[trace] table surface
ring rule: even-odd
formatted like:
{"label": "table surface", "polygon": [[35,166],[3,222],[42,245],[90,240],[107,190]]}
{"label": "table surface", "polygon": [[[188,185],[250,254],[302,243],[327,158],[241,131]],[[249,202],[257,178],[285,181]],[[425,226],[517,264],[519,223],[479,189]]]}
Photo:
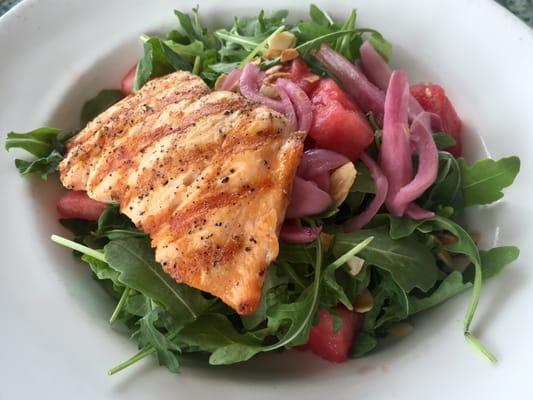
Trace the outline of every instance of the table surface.
{"label": "table surface", "polygon": [[[497,1],[523,20],[529,25],[533,28],[533,0],[495,0]],[[0,0],[0,16],[6,12],[17,3],[22,0]]]}

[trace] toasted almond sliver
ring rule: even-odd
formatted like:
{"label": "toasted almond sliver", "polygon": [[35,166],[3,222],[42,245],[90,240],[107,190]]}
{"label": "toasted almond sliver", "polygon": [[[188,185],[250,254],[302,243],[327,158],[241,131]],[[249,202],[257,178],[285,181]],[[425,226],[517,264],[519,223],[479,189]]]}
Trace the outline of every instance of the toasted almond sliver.
{"label": "toasted almond sliver", "polygon": [[321,79],[320,76],[319,76],[315,74],[310,74],[302,79],[310,83],[314,83]]}
{"label": "toasted almond sliver", "polygon": [[321,232],[319,236],[321,241],[323,252],[327,252],[334,236],[331,234],[325,232]]}
{"label": "toasted almond sliver", "polygon": [[365,313],[369,311],[373,308],[374,304],[373,297],[371,293],[368,289],[364,289],[362,293],[356,298],[356,301],[354,307],[355,311],[359,312],[360,313]]}
{"label": "toasted almond sliver", "polygon": [[265,71],[265,75],[268,76],[278,72],[280,72],[283,67],[283,66],[278,64],[270,68]]}
{"label": "toasted almond sliver", "polygon": [[269,50],[268,48],[264,54],[264,57],[267,59],[273,59],[280,56],[282,52],[282,50],[269,48]]}
{"label": "toasted almond sliver", "polygon": [[393,323],[387,330],[390,335],[396,337],[402,337],[407,335],[414,329],[412,325],[408,323],[404,322]]}
{"label": "toasted almond sliver", "polygon": [[279,99],[279,95],[277,91],[274,86],[267,84],[263,84],[260,89],[260,93],[263,95],[273,99]]}
{"label": "toasted almond sliver", "polygon": [[298,57],[299,55],[298,51],[296,49],[292,48],[284,50],[281,51],[280,60],[283,63],[290,61]]}
{"label": "toasted almond sliver", "polygon": [[269,37],[267,43],[270,49],[282,50],[294,47],[296,43],[296,38],[294,34],[286,31],[282,31],[275,34]]}
{"label": "toasted almond sliver", "polygon": [[340,205],[344,201],[348,195],[351,188],[356,178],[357,172],[352,162],[347,162],[347,163],[338,168],[331,174],[330,179],[330,194],[333,200],[336,205]]}
{"label": "toasted almond sliver", "polygon": [[280,71],[266,76],[264,82],[270,84],[274,84],[277,79],[281,78],[285,78],[289,79],[291,75],[291,73],[289,72],[284,72]]}
{"label": "toasted almond sliver", "polygon": [[228,75],[224,73],[220,75],[219,76],[216,81],[214,87],[215,90],[220,90],[227,76]]}
{"label": "toasted almond sliver", "polygon": [[256,57],[251,60],[250,61],[251,64],[256,65],[260,65],[262,61],[261,57]]}
{"label": "toasted almond sliver", "polygon": [[363,259],[356,256],[351,257],[353,258],[348,259],[346,263],[349,267],[348,272],[353,276],[354,276],[358,275],[361,271],[364,265],[364,261]]}

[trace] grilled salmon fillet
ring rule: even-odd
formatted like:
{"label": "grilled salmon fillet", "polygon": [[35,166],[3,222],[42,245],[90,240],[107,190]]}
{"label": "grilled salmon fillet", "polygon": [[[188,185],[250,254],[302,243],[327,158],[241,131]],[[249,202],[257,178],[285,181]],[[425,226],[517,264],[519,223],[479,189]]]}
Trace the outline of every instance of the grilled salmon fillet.
{"label": "grilled salmon fillet", "polygon": [[252,313],[259,303],[266,270],[279,252],[277,235],[286,210],[290,188],[303,150],[303,132],[293,132],[288,119],[267,107],[249,101],[238,94],[224,91],[211,92],[201,79],[187,72],[177,72],[149,82],[139,91],[116,104],[100,115],[68,143],[64,160],[60,163],[60,178],[66,189],[85,190],[90,197],[98,201],[119,203],[121,211],[150,236],[157,260],[165,271],[177,281],[215,295],[242,315]]}

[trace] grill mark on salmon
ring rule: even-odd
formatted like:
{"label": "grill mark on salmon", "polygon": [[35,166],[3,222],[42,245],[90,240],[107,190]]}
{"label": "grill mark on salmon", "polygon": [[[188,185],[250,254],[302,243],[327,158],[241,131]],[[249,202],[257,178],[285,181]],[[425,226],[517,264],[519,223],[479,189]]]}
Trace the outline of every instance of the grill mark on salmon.
{"label": "grill mark on salmon", "polygon": [[[147,130],[148,134],[143,135],[136,141],[129,142],[119,148],[119,154],[116,154],[116,148],[112,150],[108,157],[102,158],[104,165],[99,168],[99,174],[97,174],[87,183],[91,185],[95,182],[100,182],[110,171],[114,171],[120,168],[137,153],[143,152],[155,142],[168,135],[180,135],[185,133],[199,121],[211,115],[231,111],[239,107],[243,107],[244,103],[243,99],[232,99],[232,103],[226,104],[215,103],[213,104],[207,104],[196,113],[189,115],[184,115],[181,119],[181,123],[179,127],[173,128],[169,125],[159,127],[153,131]],[[135,164],[126,166],[126,168],[135,168]]]}
{"label": "grill mark on salmon", "polygon": [[106,146],[106,142],[122,135],[125,130],[145,119],[157,114],[170,104],[187,99],[195,99],[209,93],[209,89],[201,79],[183,72],[179,72],[162,78],[156,83],[148,82],[142,90],[122,100],[119,105],[112,106],[92,121],[88,123],[87,127],[67,143],[67,154],[66,161],[60,165],[60,172],[79,175],[69,189],[80,190],[84,187],[89,174],[88,169],[95,167],[90,159],[95,159]]}

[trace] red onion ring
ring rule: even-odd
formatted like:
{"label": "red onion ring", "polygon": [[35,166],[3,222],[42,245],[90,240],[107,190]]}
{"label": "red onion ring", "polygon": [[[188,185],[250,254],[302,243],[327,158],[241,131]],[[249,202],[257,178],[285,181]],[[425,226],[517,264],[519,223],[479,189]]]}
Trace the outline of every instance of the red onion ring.
{"label": "red onion ring", "polygon": [[318,186],[321,189],[327,192],[329,191],[329,183],[330,171],[335,169],[350,161],[349,159],[343,155],[330,150],[322,149],[312,149],[304,152],[301,159],[297,172],[298,176],[306,180],[314,181]]}
{"label": "red onion ring", "polygon": [[389,185],[386,177],[382,172],[377,163],[369,156],[365,153],[363,153],[360,158],[369,169],[375,186],[375,195],[374,197],[366,209],[360,214],[346,222],[344,229],[347,233],[360,229],[366,225],[379,211],[386,199]]}
{"label": "red onion ring", "polygon": [[332,73],[340,80],[344,88],[348,93],[365,112],[372,112],[374,116],[380,125],[383,121],[385,97],[382,91],[369,81],[362,71],[348,60],[325,44],[322,44],[319,50],[315,53],[315,57]]}
{"label": "red onion ring", "polygon": [[260,82],[264,79],[264,74],[259,67],[250,63],[244,67],[239,81],[241,94],[245,97],[251,100],[265,105],[281,113],[288,114],[288,111],[283,101],[275,100],[261,94],[259,91]]}
{"label": "red onion ring", "polygon": [[294,178],[290,201],[287,208],[285,217],[289,219],[294,219],[317,214],[326,210],[330,205],[332,201],[330,195],[326,192],[320,189],[314,182],[308,181],[297,176]]}
{"label": "red onion ring", "polygon": [[419,155],[419,161],[418,170],[415,176],[409,183],[402,187],[394,197],[392,201],[395,203],[394,208],[406,210],[409,203],[414,201],[419,197],[434,183],[438,173],[438,152],[430,129],[431,118],[430,113],[423,112],[416,117],[411,126],[411,136]]}
{"label": "red onion ring", "polygon": [[282,91],[286,92],[292,103],[295,109],[298,120],[297,130],[308,132],[310,130],[313,118],[312,105],[310,100],[306,93],[297,85],[291,80],[279,78],[276,82],[276,86]]}
{"label": "red onion ring", "polygon": [[307,244],[313,242],[319,235],[323,227],[307,227],[303,226],[291,225],[284,223],[280,231],[279,235],[280,239],[287,243],[298,244]]}
{"label": "red onion ring", "polygon": [[408,111],[409,89],[405,71],[396,70],[392,73],[386,96],[382,143],[380,148],[379,161],[381,169],[388,180],[389,187],[386,202],[387,209],[394,215],[401,216],[406,209],[398,208],[393,199],[401,188],[411,181],[412,177],[412,168],[411,151],[408,124]]}
{"label": "red onion ring", "polygon": [[225,90],[227,91],[232,89],[235,85],[239,83],[240,78],[242,71],[239,69],[234,69],[230,72],[229,72],[220,88],[220,90]]}

